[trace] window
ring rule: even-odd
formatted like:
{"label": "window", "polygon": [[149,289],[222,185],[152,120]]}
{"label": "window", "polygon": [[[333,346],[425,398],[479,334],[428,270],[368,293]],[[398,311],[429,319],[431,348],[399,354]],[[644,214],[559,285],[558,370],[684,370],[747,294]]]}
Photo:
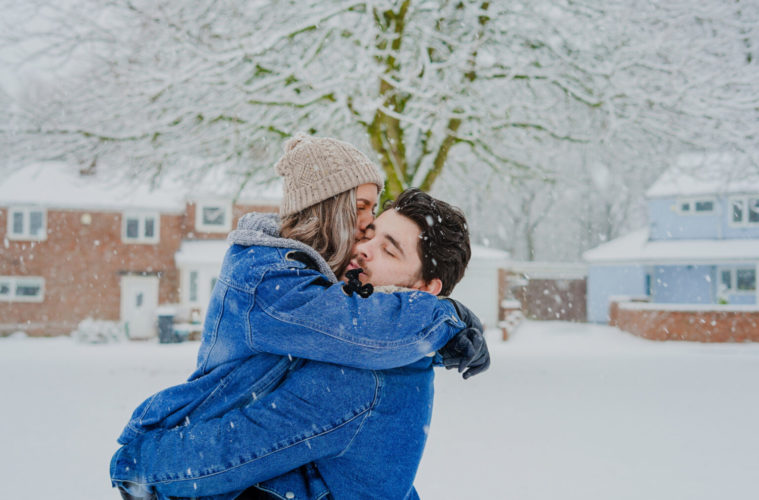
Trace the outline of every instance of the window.
{"label": "window", "polygon": [[40,277],[0,276],[0,301],[11,302],[42,302],[44,298],[44,278]]}
{"label": "window", "polygon": [[723,286],[725,290],[733,290],[732,272],[729,270],[721,270],[721,278],[720,282],[722,286]]}
{"label": "window", "polygon": [[693,198],[691,199],[684,199],[678,200],[678,209],[681,214],[693,215],[710,214],[714,212],[716,204],[715,200],[710,198]]}
{"label": "window", "polygon": [[198,202],[196,205],[196,230],[206,232],[226,232],[230,230],[231,226],[231,204],[224,202]]}
{"label": "window", "polygon": [[724,268],[720,270],[720,287],[724,292],[733,293],[754,293],[756,290],[756,269],[748,267],[737,267],[733,268]]}
{"label": "window", "polygon": [[125,213],[123,216],[123,233],[122,235],[123,241],[130,243],[158,243],[160,232],[159,228],[160,224],[160,216],[156,213]]}
{"label": "window", "polygon": [[45,240],[47,235],[46,226],[46,212],[43,208],[23,207],[11,207],[8,212],[8,228],[7,233],[9,239],[18,240]]}
{"label": "window", "polygon": [[697,213],[701,212],[708,213],[714,211],[714,201],[709,200],[707,201],[695,201],[695,210]]}
{"label": "window", "polygon": [[731,225],[739,226],[752,225],[759,225],[759,197],[743,196],[745,197],[735,197],[730,200],[730,204],[731,208],[730,213],[730,219]]}
{"label": "window", "polygon": [[731,222],[734,224],[741,224],[743,221],[743,215],[745,212],[745,199],[732,199],[731,202]]}
{"label": "window", "polygon": [[739,291],[752,291],[752,292],[756,290],[756,273],[755,269],[736,269],[736,289]]}
{"label": "window", "polygon": [[198,271],[191,271],[189,274],[189,302],[197,302],[198,298]]}

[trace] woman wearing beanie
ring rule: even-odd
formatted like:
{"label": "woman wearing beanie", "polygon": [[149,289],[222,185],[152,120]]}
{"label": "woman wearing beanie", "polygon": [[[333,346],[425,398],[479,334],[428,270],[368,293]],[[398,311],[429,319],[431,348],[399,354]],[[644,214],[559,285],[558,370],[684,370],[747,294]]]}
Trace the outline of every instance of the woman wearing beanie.
{"label": "woman wearing beanie", "polygon": [[[276,169],[283,179],[284,193],[280,215],[248,213],[229,236],[230,247],[226,255],[206,315],[196,369],[186,383],[160,391],[138,407],[118,440],[122,446],[111,459],[111,480],[125,498],[237,498],[247,487],[283,474],[306,462],[298,461],[299,444],[309,448],[328,445],[329,440],[342,439],[368,408],[350,407],[361,392],[379,385],[376,371],[409,365],[440,349],[465,327],[451,302],[417,291],[373,293],[354,279],[348,284],[338,281],[350,260],[352,247],[371,221],[382,181],[377,167],[355,147],[335,139],[299,136],[287,142]],[[320,398],[318,408],[278,407],[274,403],[254,420],[240,408],[257,407],[255,402],[275,389],[287,377],[302,367],[305,359],[323,362],[308,364],[313,376],[304,382],[303,391]],[[305,466],[284,477],[285,492],[261,498],[330,498],[328,489],[312,466]],[[289,436],[285,423],[306,413],[314,415],[306,432],[300,427]],[[349,407],[338,419],[318,409]],[[225,472],[244,469],[247,475],[234,481]],[[221,415],[234,415],[222,429],[215,422]]]}
{"label": "woman wearing beanie", "polygon": [[301,135],[286,142],[285,153],[276,164],[276,170],[283,180],[283,197],[279,215],[281,219],[280,236],[308,244],[324,259],[337,276],[342,276],[351,256],[354,239],[347,236],[355,230],[355,240],[362,238],[367,227],[373,220],[378,197],[383,185],[383,181],[378,169],[364,154],[349,144],[330,138],[317,138]]}

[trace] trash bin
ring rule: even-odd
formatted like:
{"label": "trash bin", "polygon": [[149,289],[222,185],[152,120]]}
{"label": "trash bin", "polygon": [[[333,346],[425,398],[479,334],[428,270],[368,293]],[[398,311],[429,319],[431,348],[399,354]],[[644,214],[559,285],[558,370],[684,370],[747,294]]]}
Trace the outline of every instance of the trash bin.
{"label": "trash bin", "polygon": [[166,307],[162,307],[157,310],[157,312],[159,343],[174,343],[179,341],[174,332],[174,318],[176,312],[174,308]]}

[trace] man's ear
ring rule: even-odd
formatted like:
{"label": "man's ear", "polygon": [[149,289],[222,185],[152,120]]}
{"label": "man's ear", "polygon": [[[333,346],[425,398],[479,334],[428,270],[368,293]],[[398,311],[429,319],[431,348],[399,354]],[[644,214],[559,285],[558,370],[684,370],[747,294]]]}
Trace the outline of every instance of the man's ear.
{"label": "man's ear", "polygon": [[442,282],[439,278],[434,278],[428,282],[421,282],[417,289],[430,293],[434,295],[439,295],[442,289]]}

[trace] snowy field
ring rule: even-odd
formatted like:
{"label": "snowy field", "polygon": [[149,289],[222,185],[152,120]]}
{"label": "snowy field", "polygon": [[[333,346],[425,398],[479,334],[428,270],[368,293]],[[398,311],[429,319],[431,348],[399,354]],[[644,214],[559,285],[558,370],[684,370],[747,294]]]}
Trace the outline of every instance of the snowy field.
{"label": "snowy field", "polygon": [[[554,322],[528,322],[505,344],[491,338],[493,365],[488,373],[465,382],[452,372],[438,371],[436,405],[428,445],[417,480],[419,493],[425,500],[482,498],[526,500],[587,499],[696,500],[759,498],[759,344],[707,345],[688,343],[657,343],[639,339],[608,327]],[[108,465],[118,433],[135,405],[155,390],[182,381],[192,370],[198,343],[163,345],[152,343],[81,345],[66,338],[48,339],[0,338],[0,390],[3,396],[0,424],[0,499],[100,500],[119,497],[109,488]]]}

